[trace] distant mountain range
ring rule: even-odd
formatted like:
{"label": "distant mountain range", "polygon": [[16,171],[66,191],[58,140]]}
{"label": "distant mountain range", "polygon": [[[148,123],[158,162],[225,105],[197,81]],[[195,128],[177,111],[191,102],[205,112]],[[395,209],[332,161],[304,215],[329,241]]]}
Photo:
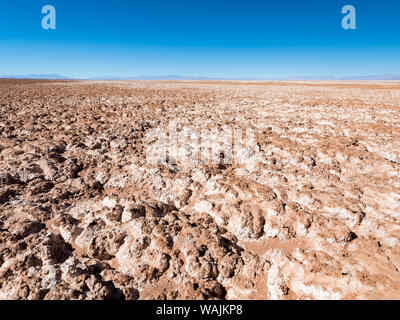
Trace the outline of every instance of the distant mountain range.
{"label": "distant mountain range", "polygon": [[323,80],[328,81],[349,80],[359,80],[364,81],[368,80],[385,81],[396,81],[400,80],[400,75],[381,75],[359,76],[345,76],[341,77],[325,76],[311,76],[289,77],[271,77],[259,78],[255,77],[237,78],[226,78],[204,77],[198,77],[175,75],[160,75],[156,76],[144,75],[140,75],[131,77],[111,76],[98,76],[83,78],[72,78],[57,74],[31,74],[27,75],[6,75],[0,76],[0,78],[21,79],[37,79],[60,80],[250,80],[263,80],[267,81],[280,80]]}
{"label": "distant mountain range", "polygon": [[58,74],[30,74],[28,75],[6,75],[0,76],[0,78],[17,79],[46,79],[59,80],[63,80],[72,79]]}
{"label": "distant mountain range", "polygon": [[148,75],[140,75],[131,77],[109,76],[101,76],[91,77],[87,79],[94,80],[228,80],[225,78],[203,77],[182,76],[180,75],[158,75],[154,76]]}
{"label": "distant mountain range", "polygon": [[175,75],[159,75],[155,76],[145,75],[140,75],[131,77],[111,76],[95,76],[91,77],[77,78],[67,77],[62,75],[56,74],[30,74],[28,75],[4,75],[0,76],[0,78],[17,79],[37,79],[60,80],[212,80],[225,80],[222,78],[198,77],[185,76]]}
{"label": "distant mountain range", "polygon": [[330,80],[334,81],[343,80],[372,80],[389,81],[393,81],[400,80],[400,75],[372,75],[368,76],[344,76],[340,77],[326,76],[310,76],[298,77],[286,78],[282,80],[325,80],[329,81]]}

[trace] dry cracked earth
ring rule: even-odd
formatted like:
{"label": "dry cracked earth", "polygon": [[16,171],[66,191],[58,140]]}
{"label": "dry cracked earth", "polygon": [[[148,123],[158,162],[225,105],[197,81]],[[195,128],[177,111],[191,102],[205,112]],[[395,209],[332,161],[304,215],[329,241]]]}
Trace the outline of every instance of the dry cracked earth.
{"label": "dry cracked earth", "polygon": [[[0,299],[400,299],[400,83],[344,82],[160,82],[111,81],[107,82],[0,80]],[[177,121],[179,134],[224,126],[254,130],[256,143],[235,156],[243,161],[229,163],[223,156],[220,163],[177,161],[170,158],[151,164],[145,155],[149,147],[159,148],[160,132],[164,132],[171,121]],[[249,167],[246,160],[256,156],[256,165]]]}

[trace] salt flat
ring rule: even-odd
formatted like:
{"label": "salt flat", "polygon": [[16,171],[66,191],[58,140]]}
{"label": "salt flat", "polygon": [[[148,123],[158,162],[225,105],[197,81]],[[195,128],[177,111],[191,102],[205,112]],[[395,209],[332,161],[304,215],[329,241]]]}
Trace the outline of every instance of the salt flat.
{"label": "salt flat", "polygon": [[0,299],[348,299],[400,299],[400,84],[396,82],[318,82],[182,81],[56,81],[0,80]]}

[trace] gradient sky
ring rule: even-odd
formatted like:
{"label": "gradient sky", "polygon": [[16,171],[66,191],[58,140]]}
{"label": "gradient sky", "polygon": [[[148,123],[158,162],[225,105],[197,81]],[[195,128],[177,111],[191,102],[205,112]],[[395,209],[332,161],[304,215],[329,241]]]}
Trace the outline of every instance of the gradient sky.
{"label": "gradient sky", "polygon": [[[316,75],[347,76],[352,75],[400,74],[400,0],[264,0],[260,1],[212,0],[143,0],[139,1],[117,0],[0,0],[0,74],[14,75],[36,73],[56,73],[73,77],[99,76],[106,75],[132,76],[140,74],[155,75],[177,74],[181,75],[236,78],[241,77],[278,77]],[[342,30],[341,25],[341,8],[348,3],[356,7],[357,13],[357,30]],[[54,5],[57,11],[57,30],[43,30],[41,26],[41,7],[47,4]]]}

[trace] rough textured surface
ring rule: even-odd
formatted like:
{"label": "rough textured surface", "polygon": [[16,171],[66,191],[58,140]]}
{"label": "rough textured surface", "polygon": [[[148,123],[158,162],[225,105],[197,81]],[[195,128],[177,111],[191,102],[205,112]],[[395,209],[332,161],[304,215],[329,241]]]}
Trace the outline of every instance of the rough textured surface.
{"label": "rough textured surface", "polygon": [[[76,82],[22,81],[0,80],[0,299],[374,299],[379,298],[400,299],[400,85],[396,83],[294,83],[185,82]],[[226,125],[255,130],[256,148],[237,156],[241,161],[257,154],[256,165],[250,168],[244,160],[239,164],[217,164],[171,161],[152,164],[145,158],[149,147],[159,148],[160,132],[164,132],[172,119],[179,123],[181,133]]]}

